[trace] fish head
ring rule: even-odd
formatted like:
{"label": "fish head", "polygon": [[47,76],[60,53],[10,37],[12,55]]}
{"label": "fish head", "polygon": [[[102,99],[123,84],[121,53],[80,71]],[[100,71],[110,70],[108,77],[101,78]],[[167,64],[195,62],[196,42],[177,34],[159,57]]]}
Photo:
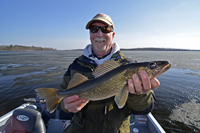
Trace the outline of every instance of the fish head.
{"label": "fish head", "polygon": [[162,74],[171,68],[171,63],[170,65],[169,61],[152,61],[148,62],[142,62],[134,63],[130,66],[132,67],[129,67],[129,76],[133,77],[132,76],[133,73],[137,73],[137,74],[141,81],[140,73],[143,69],[144,70],[147,72],[149,79],[155,78]]}
{"label": "fish head", "polygon": [[155,78],[162,74],[171,68],[171,63],[170,65],[169,61],[152,61],[146,64],[147,65],[144,69],[147,73],[150,79]]}

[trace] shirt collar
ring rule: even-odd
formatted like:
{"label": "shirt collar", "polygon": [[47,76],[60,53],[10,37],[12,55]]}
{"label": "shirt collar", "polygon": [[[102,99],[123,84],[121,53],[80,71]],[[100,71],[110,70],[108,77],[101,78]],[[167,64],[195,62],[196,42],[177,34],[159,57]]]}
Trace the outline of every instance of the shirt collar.
{"label": "shirt collar", "polygon": [[112,46],[111,49],[109,53],[100,58],[95,54],[93,50],[92,49],[92,54],[90,56],[96,57],[98,59],[102,59],[106,57],[111,53],[112,49]]}

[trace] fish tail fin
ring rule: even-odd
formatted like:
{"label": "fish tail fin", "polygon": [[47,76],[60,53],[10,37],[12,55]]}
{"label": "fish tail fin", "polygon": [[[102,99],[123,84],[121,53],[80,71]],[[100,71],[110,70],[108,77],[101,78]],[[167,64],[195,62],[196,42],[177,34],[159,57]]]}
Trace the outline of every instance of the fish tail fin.
{"label": "fish tail fin", "polygon": [[59,103],[63,98],[64,97],[59,97],[57,94],[58,89],[48,88],[39,88],[35,89],[35,90],[38,97],[43,98],[46,100],[46,105],[47,111],[51,113],[54,112],[54,111],[57,107]]}

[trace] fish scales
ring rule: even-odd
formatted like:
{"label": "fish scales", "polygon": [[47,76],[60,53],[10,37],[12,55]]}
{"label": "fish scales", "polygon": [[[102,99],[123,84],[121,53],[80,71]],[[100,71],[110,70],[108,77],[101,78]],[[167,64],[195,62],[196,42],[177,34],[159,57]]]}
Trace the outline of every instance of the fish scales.
{"label": "fish scales", "polygon": [[[115,76],[108,77],[110,76],[106,75],[105,76],[106,78],[102,81],[105,81],[91,89],[92,94],[94,97],[94,99],[91,99],[91,96],[90,99],[91,100],[98,100],[105,99],[115,95],[120,92],[121,88],[123,88],[123,87],[126,83],[127,82],[124,76],[123,76],[126,71],[125,69],[124,71],[120,73]],[[82,97],[82,95],[79,96]]]}
{"label": "fish scales", "polygon": [[[121,88],[121,86],[123,87],[127,81],[124,80],[127,80],[124,76],[127,70],[126,69],[128,66],[123,65],[111,71],[96,79],[94,79],[88,80],[88,81],[78,85],[72,89],[70,89],[70,90],[58,93],[59,96],[70,96],[74,95],[78,93],[79,97],[90,100],[99,100],[103,99],[108,98],[107,94],[108,95],[112,94],[112,96],[117,92],[119,92],[119,85]],[[94,97],[92,98],[91,99],[91,94]],[[109,89],[107,88],[110,87]]]}

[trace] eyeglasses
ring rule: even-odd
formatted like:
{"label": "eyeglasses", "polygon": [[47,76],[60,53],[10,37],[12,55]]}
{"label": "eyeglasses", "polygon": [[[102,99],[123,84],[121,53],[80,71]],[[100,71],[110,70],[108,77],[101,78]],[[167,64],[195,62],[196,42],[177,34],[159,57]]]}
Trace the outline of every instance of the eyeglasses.
{"label": "eyeglasses", "polygon": [[110,26],[92,26],[89,28],[91,33],[97,33],[100,28],[103,33],[108,33],[113,32],[113,28]]}

